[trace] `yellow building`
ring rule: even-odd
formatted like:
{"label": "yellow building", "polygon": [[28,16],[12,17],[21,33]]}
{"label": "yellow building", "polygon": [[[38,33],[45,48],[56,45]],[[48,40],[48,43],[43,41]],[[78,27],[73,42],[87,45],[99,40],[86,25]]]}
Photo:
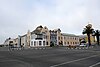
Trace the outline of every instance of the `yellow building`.
{"label": "yellow building", "polygon": [[68,45],[74,46],[79,45],[79,36],[73,35],[75,34],[70,34],[62,33],[62,38],[63,46],[70,46]]}

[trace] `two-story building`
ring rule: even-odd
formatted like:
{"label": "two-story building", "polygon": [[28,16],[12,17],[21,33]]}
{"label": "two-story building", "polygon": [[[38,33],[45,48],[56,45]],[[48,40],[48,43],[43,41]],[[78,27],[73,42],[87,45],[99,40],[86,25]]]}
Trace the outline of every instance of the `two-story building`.
{"label": "two-story building", "polygon": [[34,47],[45,46],[50,46],[50,36],[48,28],[45,26],[46,27],[38,26],[35,30],[31,32],[31,39],[30,43],[31,43],[30,47]]}
{"label": "two-story building", "polygon": [[79,45],[79,36],[73,35],[75,34],[70,34],[62,33],[62,38],[63,46],[70,46],[68,45],[74,46]]}

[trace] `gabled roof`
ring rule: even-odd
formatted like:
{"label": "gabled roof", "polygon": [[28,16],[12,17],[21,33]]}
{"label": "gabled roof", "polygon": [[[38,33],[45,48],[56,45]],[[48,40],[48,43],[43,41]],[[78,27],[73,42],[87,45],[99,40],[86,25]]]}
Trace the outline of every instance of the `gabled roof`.
{"label": "gabled roof", "polygon": [[44,28],[40,25],[41,26],[38,26],[35,30],[30,33],[32,34],[41,34],[42,28]]}
{"label": "gabled roof", "polygon": [[80,37],[74,34],[62,33],[61,34],[61,35],[66,36],[73,36],[71,37],[75,36],[73,37]]}

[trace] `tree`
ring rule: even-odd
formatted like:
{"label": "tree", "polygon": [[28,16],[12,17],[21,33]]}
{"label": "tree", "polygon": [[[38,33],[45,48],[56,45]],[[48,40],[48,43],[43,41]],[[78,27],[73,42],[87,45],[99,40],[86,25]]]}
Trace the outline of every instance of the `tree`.
{"label": "tree", "polygon": [[91,45],[90,34],[93,34],[94,30],[95,29],[93,29],[91,24],[88,24],[84,29],[82,33],[85,34],[87,34],[88,40],[89,47]]}
{"label": "tree", "polygon": [[98,46],[99,45],[99,41],[100,31],[99,30],[95,30],[97,31],[94,31],[94,36],[96,36],[97,42]]}

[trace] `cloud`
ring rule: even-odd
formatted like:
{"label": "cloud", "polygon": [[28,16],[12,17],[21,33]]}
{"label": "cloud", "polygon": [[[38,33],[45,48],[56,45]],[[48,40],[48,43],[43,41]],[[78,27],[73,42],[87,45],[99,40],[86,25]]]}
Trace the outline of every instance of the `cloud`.
{"label": "cloud", "polygon": [[18,35],[22,35],[28,32],[27,31],[29,28],[31,31],[33,30],[39,25],[47,26],[50,29],[61,28],[62,32],[77,34],[81,34],[82,31],[85,26],[90,20],[93,25],[93,26],[95,29],[99,29],[100,28],[98,24],[99,24],[100,20],[99,21],[100,12],[99,14],[100,10],[99,0],[67,0],[8,0],[0,0],[0,32],[1,30],[0,35],[1,35],[0,38],[1,38],[0,42],[4,41],[7,37],[12,37],[14,38],[18,36]]}

